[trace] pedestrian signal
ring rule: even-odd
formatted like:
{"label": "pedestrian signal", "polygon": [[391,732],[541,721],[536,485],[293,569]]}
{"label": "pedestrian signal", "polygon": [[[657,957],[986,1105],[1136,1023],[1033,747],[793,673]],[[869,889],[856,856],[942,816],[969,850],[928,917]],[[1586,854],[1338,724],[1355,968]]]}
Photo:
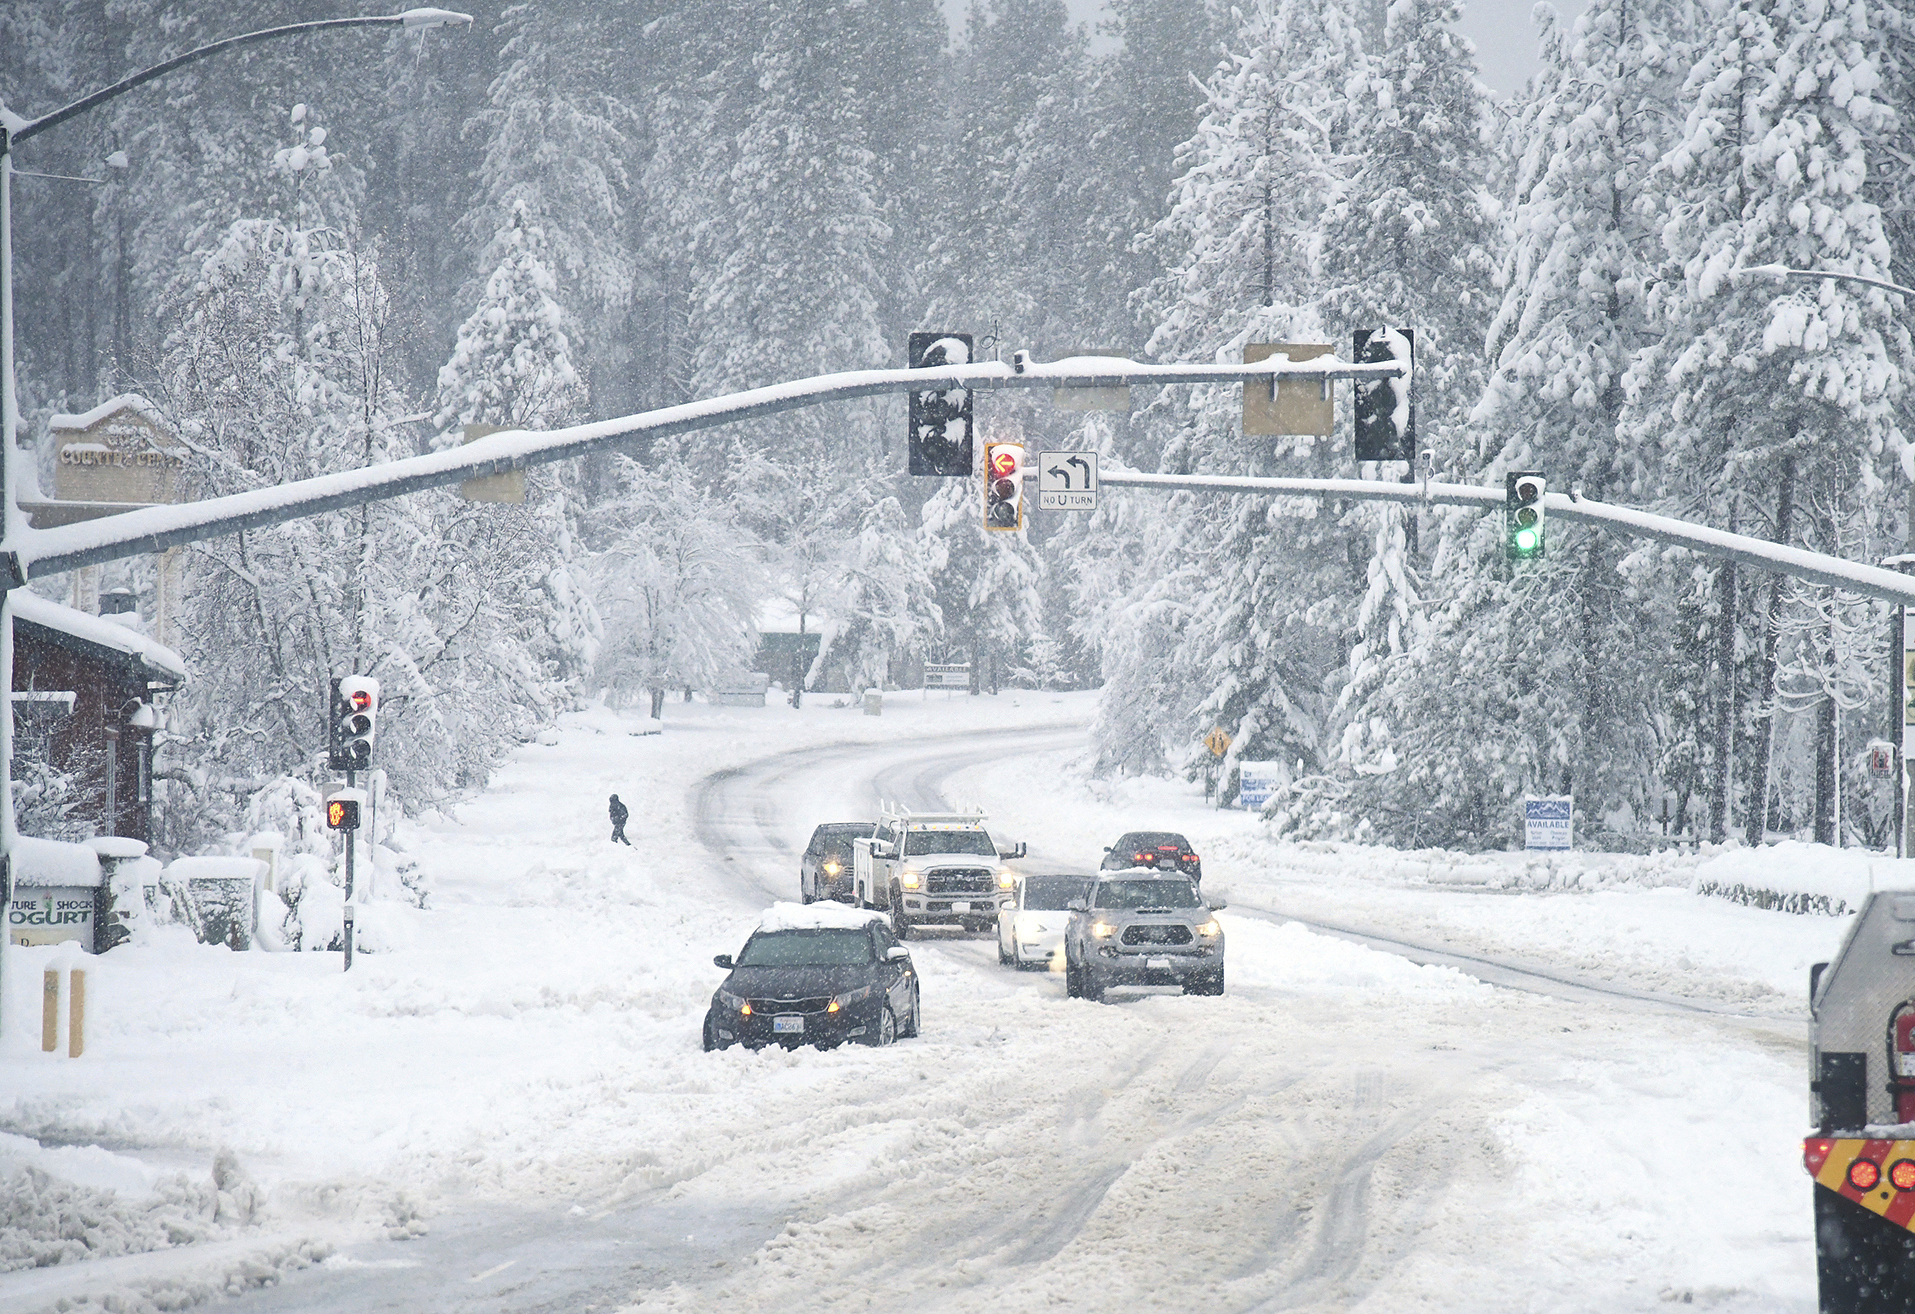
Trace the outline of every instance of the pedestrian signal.
{"label": "pedestrian signal", "polygon": [[360,804],[356,799],[335,798],[328,801],[326,805],[326,823],[329,828],[335,830],[357,830],[360,826]]}

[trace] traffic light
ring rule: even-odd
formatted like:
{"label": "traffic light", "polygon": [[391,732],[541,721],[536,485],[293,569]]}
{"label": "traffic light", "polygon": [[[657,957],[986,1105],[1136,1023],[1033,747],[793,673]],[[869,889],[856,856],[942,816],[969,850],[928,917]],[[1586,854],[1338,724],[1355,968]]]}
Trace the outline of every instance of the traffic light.
{"label": "traffic light", "polygon": [[[1355,384],[1355,460],[1360,461],[1394,460],[1411,461],[1415,455],[1415,412],[1411,392],[1411,378],[1405,376]],[[1413,366],[1414,346],[1413,329],[1387,329],[1355,331],[1352,361],[1359,364],[1399,361]]]}
{"label": "traffic light", "polygon": [[371,763],[378,711],[379,685],[376,679],[355,675],[333,680],[328,765],[333,770],[355,771],[367,769]]}
{"label": "traffic light", "polygon": [[1004,442],[986,444],[984,503],[984,525],[987,530],[1016,531],[1022,525],[1022,483],[1021,470],[1023,451],[1021,444]]}
{"label": "traffic light", "polygon": [[344,797],[334,797],[327,800],[326,807],[326,823],[329,828],[335,830],[357,830],[361,823],[361,804],[356,798]]}
{"label": "traffic light", "polygon": [[1506,478],[1506,550],[1508,558],[1513,561],[1539,560],[1545,555],[1545,501],[1546,481],[1539,471],[1510,472]]}
{"label": "traffic light", "polygon": [[[969,389],[911,391],[909,395],[909,473],[913,475],[969,477],[974,467],[973,428],[973,396]],[[971,364],[973,340],[969,334],[912,333],[909,338],[908,365],[913,369]]]}

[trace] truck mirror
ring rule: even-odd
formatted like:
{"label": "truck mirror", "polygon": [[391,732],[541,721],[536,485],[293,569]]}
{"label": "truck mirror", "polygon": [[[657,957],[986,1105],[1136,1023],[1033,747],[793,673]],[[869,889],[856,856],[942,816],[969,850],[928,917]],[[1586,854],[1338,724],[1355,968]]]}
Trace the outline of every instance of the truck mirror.
{"label": "truck mirror", "polygon": [[1821,977],[1829,965],[1828,961],[1811,964],[1810,972],[1809,997],[1810,1006],[1813,1013],[1815,996]]}
{"label": "truck mirror", "polygon": [[1074,912],[1088,912],[1088,901],[1082,897],[1068,901],[1067,910]]}
{"label": "truck mirror", "polygon": [[1023,842],[1018,842],[1015,846],[1015,852],[1013,856],[1020,859],[1025,857],[1027,852],[1027,845]]}
{"label": "truck mirror", "polygon": [[715,966],[728,970],[731,970],[734,966],[733,956],[727,954],[721,954],[714,957],[713,961]]}

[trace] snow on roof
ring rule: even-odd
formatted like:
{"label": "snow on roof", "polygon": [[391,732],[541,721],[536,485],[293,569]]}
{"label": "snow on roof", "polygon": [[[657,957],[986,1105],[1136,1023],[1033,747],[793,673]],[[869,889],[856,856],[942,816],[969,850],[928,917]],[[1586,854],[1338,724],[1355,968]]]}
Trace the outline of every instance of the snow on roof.
{"label": "snow on roof", "polygon": [[101,869],[97,854],[89,845],[21,835],[15,838],[12,848],[16,885],[40,888],[70,886],[95,887],[101,885]]}
{"label": "snow on roof", "polygon": [[183,681],[188,677],[183,660],[173,650],[122,625],[66,606],[23,589],[16,589],[11,593],[16,617],[100,647],[139,658],[148,667]]}
{"label": "snow on roof", "polygon": [[[800,631],[800,618],[797,606],[787,597],[773,596],[761,604],[754,615],[753,624],[758,634],[789,633],[794,634]],[[812,608],[803,617],[806,632],[816,634],[826,629],[826,618],[818,611]]]}
{"label": "snow on roof", "polygon": [[52,416],[48,422],[49,430],[86,430],[113,414],[123,410],[132,410],[142,418],[154,424],[164,424],[158,408],[140,395],[128,393],[117,396],[79,415],[61,414]]}
{"label": "snow on roof", "polygon": [[886,915],[881,911],[855,908],[841,903],[826,901],[808,905],[786,902],[774,903],[761,917],[757,930],[763,932],[829,929],[861,929],[873,921],[883,921]]}

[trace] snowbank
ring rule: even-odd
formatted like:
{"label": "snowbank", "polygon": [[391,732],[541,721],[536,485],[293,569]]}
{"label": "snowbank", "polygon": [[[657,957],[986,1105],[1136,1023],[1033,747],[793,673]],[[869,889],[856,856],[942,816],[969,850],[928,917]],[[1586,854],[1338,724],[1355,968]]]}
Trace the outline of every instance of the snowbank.
{"label": "snowbank", "polygon": [[1794,841],[1785,841],[1757,848],[1731,848],[1699,863],[1692,884],[1696,892],[1759,908],[1789,912],[1841,916],[1858,911],[1867,894],[1876,889],[1915,889],[1915,860],[1899,860],[1866,850],[1844,850]]}

